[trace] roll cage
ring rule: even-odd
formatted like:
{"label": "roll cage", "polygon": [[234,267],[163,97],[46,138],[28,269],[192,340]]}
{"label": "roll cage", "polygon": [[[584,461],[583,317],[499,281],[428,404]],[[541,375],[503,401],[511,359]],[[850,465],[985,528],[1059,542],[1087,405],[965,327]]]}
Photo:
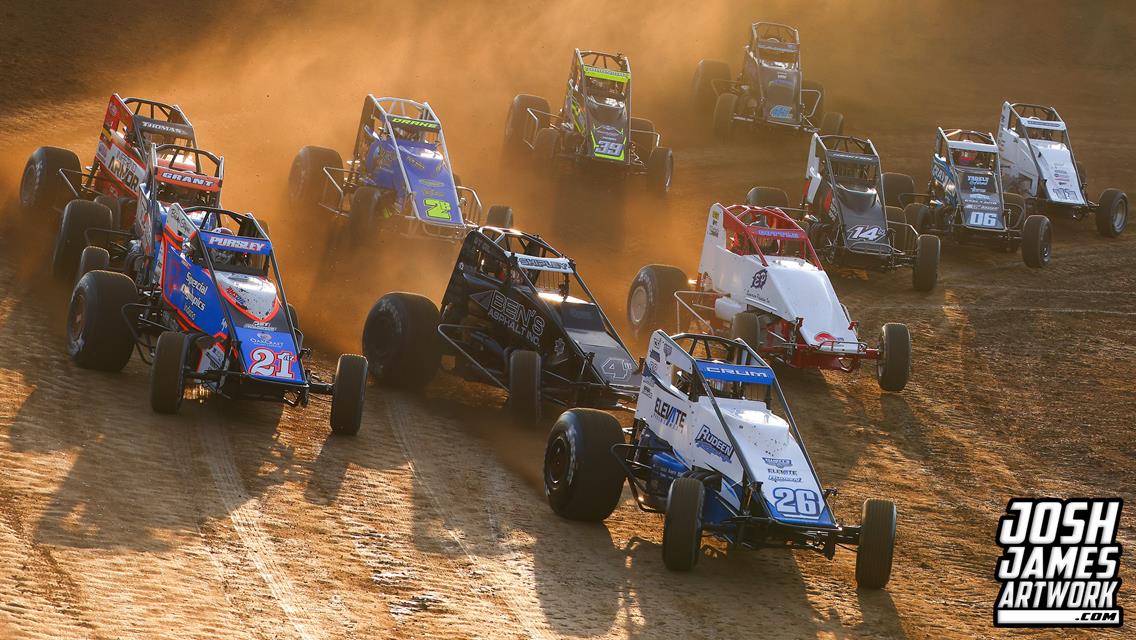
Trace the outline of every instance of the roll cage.
{"label": "roll cage", "polygon": [[755,255],[763,266],[768,266],[767,255],[802,259],[819,269],[823,268],[805,230],[791,217],[779,208],[751,206],[737,204],[723,207],[725,214],[723,225],[727,233],[727,249],[738,255]]}
{"label": "roll cage", "polygon": [[800,48],[799,32],[793,27],[787,25],[769,22],[756,22],[751,24],[749,42],[747,46],[748,53],[759,63],[779,68],[800,70]]}

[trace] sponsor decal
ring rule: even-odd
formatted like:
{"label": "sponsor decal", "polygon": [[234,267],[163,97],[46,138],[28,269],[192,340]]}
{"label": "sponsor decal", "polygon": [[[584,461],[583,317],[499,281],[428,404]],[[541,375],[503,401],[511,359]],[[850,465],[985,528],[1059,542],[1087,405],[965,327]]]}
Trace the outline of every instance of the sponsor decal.
{"label": "sponsor decal", "polygon": [[1117,594],[1121,581],[1118,575],[1122,546],[1116,542],[1122,503],[1122,498],[1076,498],[1067,500],[1012,498],[997,527],[996,541],[1003,551],[997,562],[995,578],[1002,584],[994,604],[994,626],[1001,627],[1118,627],[1123,626],[1123,608],[1117,604]]}
{"label": "sponsor decal", "polygon": [[762,268],[753,275],[751,284],[751,288],[760,289],[764,288],[768,280],[768,269]]}
{"label": "sponsor decal", "polygon": [[656,399],[654,410],[655,415],[661,419],[665,425],[678,429],[684,428],[685,424],[686,413],[671,405],[661,399]]}
{"label": "sponsor decal", "polygon": [[561,338],[557,338],[554,343],[553,350],[553,355],[557,357],[562,356],[565,352],[566,346],[565,341]]}
{"label": "sponsor decal", "polygon": [[983,187],[987,186],[990,180],[990,176],[985,175],[966,174],[967,182],[973,187]]}
{"label": "sponsor decal", "polygon": [[784,458],[762,457],[765,463],[778,469],[786,469],[792,466],[792,460]]}
{"label": "sponsor decal", "polygon": [[420,171],[425,169],[425,164],[419,159],[413,155],[406,155],[404,159],[406,162]]}
{"label": "sponsor decal", "polygon": [[790,106],[786,105],[776,105],[770,109],[770,117],[781,119],[789,119],[792,115],[792,110]]}
{"label": "sponsor decal", "polygon": [[814,336],[814,340],[819,343],[836,342],[836,338],[832,335],[826,332],[820,332]]}
{"label": "sponsor decal", "polygon": [[445,186],[441,181],[430,179],[423,179],[419,181],[422,185],[430,187],[441,188]]}
{"label": "sponsor decal", "polygon": [[537,314],[536,310],[525,307],[516,301],[508,298],[498,291],[494,291],[489,306],[488,315],[514,333],[531,343],[538,344],[545,326],[545,320]]}
{"label": "sponsor decal", "polygon": [[664,342],[663,349],[664,355],[669,362],[670,357],[672,353],[673,349],[672,345],[668,342]]}
{"label": "sponsor decal", "polygon": [[733,452],[733,446],[727,441],[714,434],[708,425],[703,425],[700,429],[695,441],[695,445],[727,462],[731,460]]}
{"label": "sponsor decal", "polygon": [[657,362],[661,360],[661,357],[658,351],[652,348],[649,353],[649,358]]}
{"label": "sponsor decal", "polygon": [[159,176],[162,180],[172,181],[194,186],[200,186],[210,188],[214,187],[216,183],[214,179],[195,175],[178,173],[171,171],[162,171]]}
{"label": "sponsor decal", "polygon": [[207,246],[241,251],[262,252],[268,246],[268,242],[224,235],[209,235],[206,242]]}

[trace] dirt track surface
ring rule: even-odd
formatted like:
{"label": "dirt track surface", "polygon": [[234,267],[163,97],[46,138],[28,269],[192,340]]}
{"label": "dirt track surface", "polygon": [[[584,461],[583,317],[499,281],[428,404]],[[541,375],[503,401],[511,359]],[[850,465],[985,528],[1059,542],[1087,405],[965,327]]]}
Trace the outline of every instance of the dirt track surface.
{"label": "dirt track surface", "polygon": [[[179,101],[198,128],[202,145],[227,155],[226,203],[272,219],[290,291],[326,370],[340,351],[356,351],[363,315],[375,297],[394,288],[439,295],[450,266],[441,256],[405,251],[389,238],[369,263],[344,263],[330,241],[327,220],[290,215],[280,198],[292,154],[304,143],[347,148],[365,93],[428,98],[441,115],[458,171],[487,201],[514,205],[519,226],[542,233],[576,259],[612,317],[623,317],[626,283],[641,264],[666,261],[693,270],[708,204],[739,199],[757,182],[799,192],[806,142],[794,136],[726,146],[709,144],[708,127],[685,106],[686,84],[699,57],[720,57],[736,65],[749,19],[787,20],[803,29],[805,72],[826,83],[828,107],[845,111],[850,132],[873,137],[886,167],[926,180],[934,125],[993,129],[1002,99],[1053,103],[1068,122],[1094,194],[1111,185],[1136,193],[1132,15],[1126,4],[1038,5],[1028,14],[986,3],[853,3],[801,17],[795,3],[772,3],[761,16],[726,5],[619,6],[598,27],[594,5],[560,3],[550,9],[514,2],[472,5],[431,15],[399,5],[378,8],[208,3],[179,40],[155,38],[152,53],[138,58],[133,46],[166,23],[139,3],[123,5],[117,30],[96,10],[60,19],[46,9],[0,8],[0,350],[0,638],[729,637],[1067,637],[1076,633],[991,629],[996,522],[1010,496],[1136,496],[1136,364],[1136,233],[1111,241],[1097,237],[1090,221],[1056,223],[1054,261],[1045,271],[1028,271],[1014,255],[945,246],[940,287],[929,296],[912,293],[906,274],[839,277],[835,287],[863,328],[906,321],[915,337],[916,371],[903,394],[881,394],[871,376],[782,372],[783,384],[824,482],[840,488],[837,514],[854,523],[864,497],[890,497],[900,506],[894,579],[882,593],[854,589],[854,554],[841,551],[832,562],[815,555],[769,552],[705,556],[691,575],[668,573],[661,562],[661,520],[623,504],[603,526],[558,521],[543,501],[539,477],[544,434],[503,424],[500,393],[441,376],[419,397],[370,387],[364,427],[356,439],[329,437],[326,403],[298,410],[210,401],[187,403],[178,417],[157,417],[146,405],[149,371],[137,361],[116,376],[79,370],[62,353],[66,291],[43,274],[55,222],[22,219],[14,193],[26,154],[41,143],[74,148],[86,162],[110,91]],[[621,49],[633,59],[638,114],[652,118],[676,152],[675,189],[664,201],[634,187],[616,193],[537,180],[499,168],[501,125],[513,93],[540,93],[557,102],[573,46]],[[1133,611],[1133,513],[1124,513],[1121,605]],[[46,44],[63,41],[87,55],[88,73],[75,52]]]}

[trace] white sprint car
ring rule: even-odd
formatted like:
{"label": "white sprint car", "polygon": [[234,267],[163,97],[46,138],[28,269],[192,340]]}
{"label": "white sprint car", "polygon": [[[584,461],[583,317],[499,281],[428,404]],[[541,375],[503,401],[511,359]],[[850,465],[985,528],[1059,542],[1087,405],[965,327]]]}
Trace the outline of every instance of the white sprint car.
{"label": "white sprint car", "polygon": [[624,478],[641,510],[665,513],[662,548],[665,565],[672,570],[689,571],[700,558],[704,533],[726,541],[731,551],[741,548],[797,548],[817,551],[831,559],[838,545],[857,545],[856,580],[861,587],[885,587],[891,573],[896,525],[896,507],[891,501],[872,499],[864,501],[860,526],[845,526],[836,519],[828,499],[836,490],[823,488],[772,369],[744,342],[710,335],[682,334],[671,337],[658,330],[651,338],[629,442],[615,417],[605,412],[577,408],[561,414],[550,434],[543,463],[546,497],[555,513],[572,520],[596,521],[606,519],[620,503]]}
{"label": "white sprint car", "polygon": [[885,323],[875,348],[858,338],[857,324],[838,299],[805,231],[780,208],[714,204],[709,212],[697,278],[691,283],[681,268],[656,264],[642,267],[631,284],[628,301],[628,320],[638,339],[675,321],[680,332],[694,326],[696,331],[743,339],[760,353],[793,367],[854,371],[864,359],[875,360],[878,385],[885,391],[902,391],[909,380],[911,368],[911,336],[905,324]]}
{"label": "white sprint car", "polygon": [[1128,202],[1126,194],[1118,189],[1105,189],[1096,203],[1089,201],[1085,190],[1086,178],[1081,163],[1075,160],[1067,128],[1064,122],[1052,107],[1030,104],[1005,102],[1002,109],[997,143],[1001,157],[1002,180],[1005,191],[1025,197],[1028,211],[1049,215],[1066,214],[1078,220],[1093,212],[1098,232],[1105,237],[1117,237],[1124,231],[1127,222]]}

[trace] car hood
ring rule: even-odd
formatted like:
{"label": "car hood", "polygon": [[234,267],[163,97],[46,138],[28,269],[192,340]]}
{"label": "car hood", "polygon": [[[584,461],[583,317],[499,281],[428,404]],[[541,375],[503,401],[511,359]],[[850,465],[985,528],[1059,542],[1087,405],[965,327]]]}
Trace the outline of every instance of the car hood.
{"label": "car hood", "polygon": [[850,321],[833,288],[827,272],[802,259],[771,256],[766,258],[768,265],[763,266],[757,256],[748,256],[757,269],[746,292],[747,302],[772,312],[791,323],[802,317],[801,335],[809,345],[839,354],[859,352],[859,341],[855,329],[850,328]]}
{"label": "car hood", "polygon": [[799,70],[782,68],[761,63],[759,67],[759,76],[762,82],[763,110],[763,115],[766,120],[777,122],[783,122],[796,124],[800,122],[800,90],[801,74]]}
{"label": "car hood", "polygon": [[423,222],[459,225],[464,224],[455,187],[452,171],[442,153],[436,150],[433,145],[400,140],[398,144],[407,179],[413,193],[415,213]]}
{"label": "car hood", "polygon": [[[699,421],[693,434],[695,447],[705,451],[713,450],[717,459],[729,455],[730,463],[719,469],[729,481],[735,498],[740,494],[744,458],[749,478],[760,483],[763,497],[770,514],[779,521],[800,525],[833,526],[834,521],[825,501],[820,483],[801,445],[794,437],[787,421],[769,411],[763,402],[717,398],[717,403],[725,424],[740,452],[733,450],[733,445],[722,429],[721,422],[710,419]],[[708,397],[699,400],[699,415],[707,417],[714,415]],[[740,500],[732,506],[740,509]]]}
{"label": "car hood", "polygon": [[1046,141],[1032,140],[1031,143],[1035,153],[1041,176],[1044,180],[1049,199],[1056,202],[1074,205],[1085,205],[1084,195],[1081,190],[1074,160],[1070,150],[1063,143]]}
{"label": "car hood", "polygon": [[242,370],[254,378],[280,382],[303,382],[303,374],[298,357],[298,351],[288,314],[282,311],[282,306],[275,284],[266,278],[253,275],[217,271],[216,276],[220,296],[228,306],[233,319],[235,338],[239,342]]}

